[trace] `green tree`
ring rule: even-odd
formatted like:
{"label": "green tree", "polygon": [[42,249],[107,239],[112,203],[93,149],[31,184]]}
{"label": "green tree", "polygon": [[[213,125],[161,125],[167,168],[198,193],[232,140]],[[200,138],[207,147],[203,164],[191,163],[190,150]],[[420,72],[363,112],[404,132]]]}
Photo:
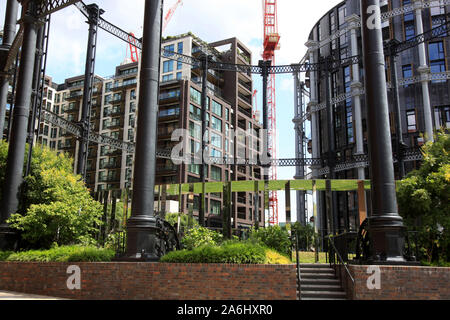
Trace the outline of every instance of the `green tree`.
{"label": "green tree", "polygon": [[[58,155],[46,147],[36,146],[33,150],[30,175],[25,178],[24,189],[24,195],[20,212],[12,215],[8,222],[14,228],[20,231],[23,240],[27,241],[31,247],[42,248],[50,248],[53,243],[60,245],[75,244],[95,244],[94,236],[101,221],[102,210],[100,203],[92,199],[89,191],[81,180],[79,176],[73,174],[72,159],[62,154]],[[6,157],[8,145],[4,142],[0,142],[0,180],[1,192],[3,192],[6,163]]]}
{"label": "green tree", "polygon": [[314,247],[314,238],[315,234],[314,227],[310,224],[303,225],[299,222],[295,222],[295,223],[291,225],[291,230],[292,234],[297,233],[299,238],[299,249],[303,249],[307,251],[313,247]]}
{"label": "green tree", "polygon": [[279,226],[272,226],[265,228],[260,228],[257,230],[253,228],[250,233],[250,239],[258,242],[281,253],[289,256],[291,253],[291,243],[287,229],[283,228]]}
{"label": "green tree", "polygon": [[449,157],[450,145],[450,139],[448,134],[441,132],[436,135],[434,143],[428,143],[421,149],[424,156],[424,161],[419,169],[410,173],[406,178],[399,183],[398,190],[398,194],[399,210],[409,230],[417,230],[420,250],[420,254],[429,262],[450,261],[450,189],[450,161]]}

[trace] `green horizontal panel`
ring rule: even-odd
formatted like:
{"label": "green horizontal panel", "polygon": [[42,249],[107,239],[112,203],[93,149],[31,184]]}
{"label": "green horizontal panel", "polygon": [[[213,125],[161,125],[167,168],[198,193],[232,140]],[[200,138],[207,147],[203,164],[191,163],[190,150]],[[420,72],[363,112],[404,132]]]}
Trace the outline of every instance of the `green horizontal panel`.
{"label": "green horizontal panel", "polygon": [[207,183],[205,187],[206,193],[221,193],[223,192],[223,188],[224,184],[221,182],[210,182],[212,183]]}
{"label": "green horizontal panel", "polygon": [[190,193],[189,192],[189,185],[191,184],[183,184],[182,187],[182,194]]}
{"label": "green horizontal panel", "polygon": [[364,182],[364,186],[365,190],[371,190],[371,181],[369,180],[365,180]]}
{"label": "green horizontal panel", "polygon": [[291,180],[291,189],[294,190],[302,190],[306,191],[308,190],[312,190],[312,181],[310,180]]}
{"label": "green horizontal panel", "polygon": [[269,181],[268,189],[271,191],[274,191],[285,190],[286,182],[287,184],[288,180],[278,180],[276,181]]}
{"label": "green horizontal panel", "polygon": [[179,184],[171,184],[173,185],[168,185],[167,188],[167,195],[178,195],[179,193]]}
{"label": "green horizontal panel", "polygon": [[326,180],[316,180],[316,190],[321,191],[327,190],[326,189]]}
{"label": "green horizontal panel", "polygon": [[[202,194],[203,192],[202,183],[194,183],[194,188],[193,190],[194,194]],[[205,187],[206,189],[206,186]]]}
{"label": "green horizontal panel", "polygon": [[232,182],[232,192],[250,192],[254,191],[254,181],[234,181],[236,182]]}
{"label": "green horizontal panel", "polygon": [[357,191],[358,189],[358,181],[356,180],[333,180],[332,179],[331,184],[332,191]]}

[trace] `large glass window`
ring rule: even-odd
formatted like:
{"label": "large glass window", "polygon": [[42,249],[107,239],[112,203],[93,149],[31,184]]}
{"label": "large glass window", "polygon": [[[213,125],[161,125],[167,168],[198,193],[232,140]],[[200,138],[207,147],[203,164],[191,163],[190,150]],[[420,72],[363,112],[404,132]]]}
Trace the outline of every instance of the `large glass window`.
{"label": "large glass window", "polygon": [[212,103],[212,112],[220,117],[222,117],[222,105],[213,100]]}
{"label": "large glass window", "polygon": [[173,72],[171,71],[173,71],[173,64],[174,66],[173,60],[167,60],[169,61],[164,61],[163,64],[163,73]]}
{"label": "large glass window", "polygon": [[[351,98],[345,100],[346,119],[347,137],[347,143],[350,144],[354,143],[354,136],[353,119],[352,100]],[[345,92],[350,94],[351,90],[351,78],[350,67],[345,67],[344,70],[344,74]]]}
{"label": "large glass window", "polygon": [[220,215],[221,213],[221,202],[214,200],[210,200],[211,214],[216,215]]}
{"label": "large glass window", "polygon": [[190,136],[196,139],[200,140],[202,139],[201,134],[201,126],[194,123],[195,122],[190,121],[190,128],[189,126],[190,132]]}
{"label": "large glass window", "polygon": [[442,40],[438,42],[436,42],[430,43],[428,49],[429,49],[429,53],[430,67],[432,73],[438,73],[443,72],[446,70],[445,63],[445,54]]}
{"label": "large glass window", "polygon": [[219,135],[213,132],[211,132],[211,144],[215,147],[222,149],[222,137]]}
{"label": "large glass window", "polygon": [[195,103],[199,105],[201,105],[201,92],[191,87],[190,90],[190,101]]}
{"label": "large glass window", "polygon": [[[415,31],[414,14],[414,10],[412,11],[404,14],[404,26],[405,40],[409,40],[414,37],[415,37]],[[411,0],[403,0],[403,6],[411,4]]]}
{"label": "large glass window", "polygon": [[195,105],[190,104],[190,118],[199,121],[201,121],[201,109],[197,107],[193,106]]}
{"label": "large glass window", "polygon": [[218,167],[212,166],[211,167],[211,179],[217,181],[222,181],[222,169]]}
{"label": "large glass window", "polygon": [[219,119],[213,116],[212,117],[211,128],[217,131],[223,132],[222,131],[222,120]]}

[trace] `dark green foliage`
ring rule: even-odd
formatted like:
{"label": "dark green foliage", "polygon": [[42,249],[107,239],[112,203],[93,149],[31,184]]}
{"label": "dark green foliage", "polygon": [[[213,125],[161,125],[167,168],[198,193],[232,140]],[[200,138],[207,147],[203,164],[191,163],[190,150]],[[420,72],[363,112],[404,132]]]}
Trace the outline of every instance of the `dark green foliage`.
{"label": "dark green foliage", "polygon": [[427,143],[423,148],[424,160],[419,170],[413,171],[403,180],[399,183],[398,194],[399,211],[405,222],[409,230],[418,230],[419,254],[419,259],[429,262],[450,261],[450,159],[449,155],[450,149],[450,136],[442,132],[437,134],[434,143]]}
{"label": "dark green foliage", "polygon": [[[81,244],[95,244],[94,235],[97,231],[95,225],[99,226],[101,222],[100,218],[102,214],[101,205],[91,197],[89,191],[81,180],[79,176],[73,174],[72,160],[64,155],[58,155],[46,147],[36,146],[33,151],[30,175],[26,177],[23,187],[25,191],[21,204],[20,212],[12,215],[8,222],[14,228],[21,233],[24,247],[33,248],[50,248],[53,243],[60,245]],[[0,194],[3,190],[6,165],[6,158],[8,146],[6,142],[0,141],[0,186]]]}
{"label": "dark green foliage", "polygon": [[258,242],[267,247],[275,250],[285,255],[290,256],[291,252],[291,243],[288,231],[286,229],[279,226],[272,226],[265,228],[253,229],[251,230],[250,239]]}
{"label": "dark green foliage", "polygon": [[233,241],[231,242],[226,242],[220,246],[206,245],[196,248],[190,251],[188,250],[174,251],[169,253],[162,258],[160,262],[173,263],[219,263],[242,264],[261,264],[265,263],[266,257],[265,250],[262,246],[248,242],[237,242]]}
{"label": "dark green foliage", "polygon": [[299,240],[299,249],[308,251],[312,248],[314,247],[314,237],[319,235],[316,235],[314,230],[314,226],[310,224],[306,224],[306,226],[305,226],[298,222],[295,222],[295,223],[291,225],[291,233],[294,234],[298,234]]}
{"label": "dark green foliage", "polygon": [[94,247],[72,246],[65,246],[63,247],[57,247],[47,250],[34,250],[14,253],[8,252],[0,252],[0,261],[7,261],[14,262],[12,261],[33,262],[109,262],[115,257],[115,251],[110,249],[105,249]]}

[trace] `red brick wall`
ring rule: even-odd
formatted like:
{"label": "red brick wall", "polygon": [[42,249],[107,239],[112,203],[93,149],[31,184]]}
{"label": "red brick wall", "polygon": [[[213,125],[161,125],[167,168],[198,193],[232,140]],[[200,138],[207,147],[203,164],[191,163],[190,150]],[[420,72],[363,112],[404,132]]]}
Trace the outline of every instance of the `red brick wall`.
{"label": "red brick wall", "polygon": [[[295,265],[236,265],[214,264],[174,264],[152,263],[18,263],[0,262],[0,290],[4,290],[66,298],[81,299],[121,299],[210,300],[296,300],[296,272]],[[70,275],[66,273],[69,265],[78,265],[81,270],[81,290],[68,290],[66,283]]]}
{"label": "red brick wall", "polygon": [[[357,300],[446,300],[450,299],[450,268],[423,267],[403,266],[380,266],[381,276],[380,280],[381,290],[369,290],[367,286],[367,281],[370,276],[367,272],[368,266],[350,265],[349,269],[355,280],[355,285],[353,286],[349,277],[344,281],[349,289],[348,294],[349,298]],[[345,271],[341,270],[342,274],[346,275]]]}

